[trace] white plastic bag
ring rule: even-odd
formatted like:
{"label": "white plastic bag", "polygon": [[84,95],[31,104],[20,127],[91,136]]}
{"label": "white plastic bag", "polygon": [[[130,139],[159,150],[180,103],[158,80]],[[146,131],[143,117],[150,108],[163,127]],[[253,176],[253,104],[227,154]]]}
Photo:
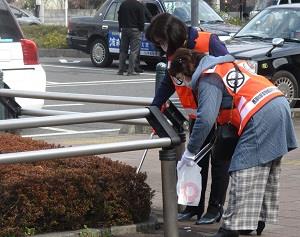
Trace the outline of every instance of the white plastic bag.
{"label": "white plastic bag", "polygon": [[194,206],[198,206],[201,197],[202,183],[202,177],[200,173],[201,169],[198,165],[189,166],[185,164],[181,167],[177,169],[178,180],[177,183],[177,188],[178,204],[185,205]]}

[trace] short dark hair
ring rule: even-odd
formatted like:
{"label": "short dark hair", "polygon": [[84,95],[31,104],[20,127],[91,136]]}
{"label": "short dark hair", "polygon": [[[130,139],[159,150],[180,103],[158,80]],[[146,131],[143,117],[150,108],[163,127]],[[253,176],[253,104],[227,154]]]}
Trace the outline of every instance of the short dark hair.
{"label": "short dark hair", "polygon": [[185,48],[181,48],[177,49],[173,56],[173,59],[170,66],[169,70],[168,70],[170,75],[175,77],[177,74],[182,73],[187,76],[192,77],[193,74],[196,68],[200,61],[206,54],[197,52],[197,51]]}
{"label": "short dark hair", "polygon": [[159,46],[159,42],[155,40],[159,39],[168,43],[168,48],[167,55],[172,55],[178,48],[182,47],[187,39],[188,32],[187,27],[184,22],[172,15],[168,13],[161,13],[153,18],[148,28],[147,28],[145,36],[151,42]]}

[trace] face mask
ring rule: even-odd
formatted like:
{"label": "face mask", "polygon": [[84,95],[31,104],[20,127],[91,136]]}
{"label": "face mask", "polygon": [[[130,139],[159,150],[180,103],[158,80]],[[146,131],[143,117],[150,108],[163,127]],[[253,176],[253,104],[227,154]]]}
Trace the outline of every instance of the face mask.
{"label": "face mask", "polygon": [[161,49],[165,52],[167,52],[168,48],[168,44],[166,43],[162,43],[164,44],[160,44]]}

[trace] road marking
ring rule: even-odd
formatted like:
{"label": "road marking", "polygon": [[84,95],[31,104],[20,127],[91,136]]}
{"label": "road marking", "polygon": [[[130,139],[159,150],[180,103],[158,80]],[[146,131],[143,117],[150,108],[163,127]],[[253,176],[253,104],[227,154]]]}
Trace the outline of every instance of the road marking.
{"label": "road marking", "polygon": [[52,85],[48,85],[46,86],[47,88],[60,87],[64,87],[81,86],[88,86],[103,85],[107,84],[112,85],[116,85],[133,84],[138,84],[153,83],[154,81],[154,80],[152,81],[143,81],[137,82],[139,81],[129,82],[111,82],[103,83],[99,83],[79,84],[69,83],[53,85],[52,83]]}
{"label": "road marking", "polygon": [[38,134],[26,135],[22,135],[22,137],[28,137],[32,138],[37,137],[41,137],[60,136],[81,134],[98,133],[105,133],[114,132],[118,132],[121,130],[119,129],[102,129],[100,130],[94,130],[80,131],[76,131],[68,130],[64,132],[52,133]]}
{"label": "road marking", "polygon": [[[102,69],[98,68],[86,67],[80,67],[70,66],[56,65],[46,64],[42,64],[43,67],[50,67],[59,68],[76,69],[81,70],[96,71],[111,72],[116,73],[117,70]],[[143,73],[140,74],[143,75],[150,75],[154,76],[156,74],[154,73],[143,72]],[[116,75],[117,77],[117,74]]]}
{"label": "road marking", "polygon": [[50,130],[54,131],[67,132],[74,132],[74,130],[65,129],[61,128],[49,127],[40,127],[40,129]]}
{"label": "road marking", "polygon": [[45,107],[57,107],[72,106],[81,106],[85,104],[81,104],[79,103],[77,104],[60,104],[46,105],[42,106]]}
{"label": "road marking", "polygon": [[116,80],[108,80],[92,81],[88,81],[70,82],[54,82],[52,81],[46,82],[52,85],[61,85],[78,84],[84,84],[103,83],[103,84],[105,83],[120,82],[124,83],[129,82],[135,82],[148,81],[152,82],[156,80],[155,79],[149,78],[140,78],[136,79],[132,79]]}
{"label": "road marking", "polygon": [[59,62],[62,63],[66,63],[71,64],[80,63],[81,61],[80,60],[76,60],[70,61],[66,59],[59,59]]}

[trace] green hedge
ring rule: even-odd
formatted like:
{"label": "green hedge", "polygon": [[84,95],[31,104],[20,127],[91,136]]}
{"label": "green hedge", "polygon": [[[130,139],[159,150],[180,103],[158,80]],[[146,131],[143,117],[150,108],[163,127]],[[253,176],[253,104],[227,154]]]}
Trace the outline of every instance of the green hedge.
{"label": "green hedge", "polygon": [[[136,174],[133,167],[109,159],[92,156],[27,163],[0,165],[0,236],[21,236],[28,235],[28,232],[41,233],[81,229],[85,226],[92,228],[99,228],[114,225],[130,224],[144,221],[148,219],[151,211],[151,200],[154,193],[145,182],[147,174],[143,173]],[[0,153],[56,148],[56,146],[39,141],[35,141],[31,139],[9,134],[0,134]]]}
{"label": "green hedge", "polygon": [[26,38],[34,40],[37,44],[39,48],[67,48],[66,38],[67,34],[67,28],[63,26],[49,25],[31,25],[33,26],[26,25],[22,25],[22,30]]}

